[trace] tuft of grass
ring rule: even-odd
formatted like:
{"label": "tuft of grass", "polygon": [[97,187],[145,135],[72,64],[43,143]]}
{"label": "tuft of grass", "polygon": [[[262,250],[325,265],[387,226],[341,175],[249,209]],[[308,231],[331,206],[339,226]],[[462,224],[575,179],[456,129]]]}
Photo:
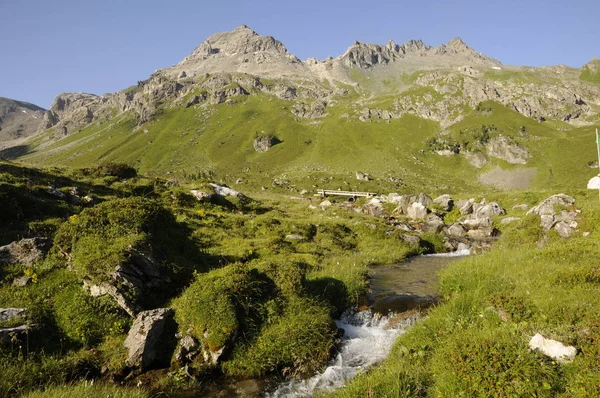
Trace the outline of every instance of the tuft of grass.
{"label": "tuft of grass", "polygon": [[83,382],[74,384],[58,385],[50,387],[43,390],[31,392],[23,396],[29,398],[94,398],[99,397],[122,398],[148,398],[152,396],[149,392],[141,388],[125,387],[121,387],[113,385],[107,385],[91,382]]}

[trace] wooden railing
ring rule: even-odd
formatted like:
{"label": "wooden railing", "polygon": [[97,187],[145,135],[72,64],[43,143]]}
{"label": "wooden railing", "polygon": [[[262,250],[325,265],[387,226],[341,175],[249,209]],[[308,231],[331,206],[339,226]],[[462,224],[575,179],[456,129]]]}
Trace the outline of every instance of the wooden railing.
{"label": "wooden railing", "polygon": [[360,197],[373,197],[377,195],[376,193],[366,192],[343,191],[339,190],[328,190],[322,189],[317,191],[317,194],[313,195],[318,196],[324,197],[331,196],[345,196],[353,198]]}

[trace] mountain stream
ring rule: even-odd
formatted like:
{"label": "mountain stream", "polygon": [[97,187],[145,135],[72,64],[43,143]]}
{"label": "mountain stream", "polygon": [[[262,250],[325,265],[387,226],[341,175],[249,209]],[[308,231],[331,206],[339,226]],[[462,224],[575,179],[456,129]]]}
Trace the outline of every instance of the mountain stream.
{"label": "mountain stream", "polygon": [[210,396],[223,397],[260,397],[277,398],[310,397],[315,391],[330,391],[341,387],[360,372],[385,359],[389,353],[397,337],[415,322],[418,315],[418,309],[437,303],[438,282],[436,273],[452,261],[470,253],[466,247],[459,247],[458,251],[452,253],[417,256],[403,263],[371,269],[371,275],[369,301],[369,308],[361,311],[348,309],[336,323],[338,328],[344,329],[344,333],[338,353],[324,371],[306,380],[290,380],[282,382],[249,380],[239,381],[228,380],[226,383],[212,386]]}

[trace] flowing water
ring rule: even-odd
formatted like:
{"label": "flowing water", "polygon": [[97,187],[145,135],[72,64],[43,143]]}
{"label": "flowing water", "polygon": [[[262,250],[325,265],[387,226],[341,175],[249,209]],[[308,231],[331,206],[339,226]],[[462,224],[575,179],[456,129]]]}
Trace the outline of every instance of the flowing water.
{"label": "flowing water", "polygon": [[386,358],[398,336],[414,323],[417,315],[401,315],[407,311],[424,308],[437,302],[438,283],[436,273],[450,262],[462,256],[470,254],[466,247],[459,247],[458,251],[447,254],[419,256],[400,264],[377,268],[371,271],[369,303],[370,309],[363,311],[347,311],[336,323],[338,328],[345,329],[338,353],[324,371],[308,379],[279,382],[272,380],[251,380],[237,381],[226,378],[213,384],[196,396],[235,397],[263,397],[276,398],[309,397],[316,391],[334,390],[341,387],[358,373]]}
{"label": "flowing water", "polygon": [[399,317],[394,314],[425,307],[435,303],[438,299],[438,283],[436,273],[450,262],[462,256],[471,254],[466,247],[460,247],[458,251],[447,254],[420,256],[401,264],[374,269],[371,273],[371,292],[369,298],[371,306],[369,310],[358,312],[347,312],[336,322],[338,327],[344,329],[344,335],[339,353],[324,371],[306,380],[292,380],[279,385],[275,392],[267,393],[266,397],[286,398],[311,396],[313,392],[339,388],[361,371],[385,359],[389,353],[397,337],[414,323],[415,316]]}

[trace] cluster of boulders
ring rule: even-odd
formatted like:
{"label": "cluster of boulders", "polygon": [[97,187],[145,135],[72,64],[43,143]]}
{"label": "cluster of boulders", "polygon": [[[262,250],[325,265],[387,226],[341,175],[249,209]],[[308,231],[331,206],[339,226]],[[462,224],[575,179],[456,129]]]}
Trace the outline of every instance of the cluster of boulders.
{"label": "cluster of boulders", "polygon": [[541,226],[545,233],[553,229],[562,237],[566,238],[571,236],[578,226],[577,217],[581,211],[574,207],[575,203],[575,199],[565,194],[556,194],[546,199],[528,211],[527,215],[535,214],[540,216]]}
{"label": "cluster of boulders", "polygon": [[[496,202],[477,201],[473,198],[461,200],[455,202],[450,195],[446,194],[433,199],[424,193],[407,195],[392,193],[388,195],[373,197],[365,205],[357,205],[352,202],[344,204],[356,211],[373,216],[387,219],[388,223],[405,232],[403,239],[410,243],[419,244],[419,235],[424,232],[443,234],[449,251],[456,250],[460,244],[475,248],[488,247],[491,241],[498,236],[499,232],[493,225],[493,217],[506,214],[505,210]],[[460,218],[454,222],[446,224],[443,215],[455,209],[460,213]],[[324,200],[320,206],[324,209],[333,204],[328,200]],[[390,213],[384,204],[392,204],[396,206]]]}
{"label": "cluster of boulders", "polygon": [[59,190],[53,185],[48,185],[46,192],[56,197],[67,201],[72,204],[81,206],[84,205],[93,205],[93,198],[88,195],[82,197],[79,188],[75,187],[71,187],[68,192],[64,192]]}
{"label": "cluster of boulders", "polygon": [[[506,210],[497,202],[477,201],[473,198],[454,201],[450,195],[444,194],[434,199],[423,193],[406,195],[392,194],[372,197],[366,204],[359,205],[351,201],[342,205],[371,216],[387,219],[388,223],[405,232],[403,239],[409,243],[418,244],[420,234],[424,232],[443,234],[448,251],[456,250],[461,243],[472,248],[480,248],[489,247],[491,241],[498,237],[500,232],[494,225],[494,218],[506,215]],[[575,200],[566,194],[558,194],[550,197],[530,209],[525,215],[534,214],[540,216],[540,224],[544,233],[554,229],[563,239],[572,236],[578,225],[577,218],[581,210],[574,208]],[[500,224],[504,225],[521,220],[519,217],[504,217],[498,220]],[[452,210],[459,218],[446,224],[445,215]],[[321,201],[320,207],[325,210],[333,205],[330,200]],[[530,207],[525,203],[513,207],[524,211]],[[396,206],[391,212],[386,204],[392,204]]]}
{"label": "cluster of boulders", "polygon": [[[50,248],[51,244],[50,240],[45,238],[29,238],[14,242],[0,247],[0,266],[19,264],[29,267],[43,260],[46,256]],[[8,342],[12,339],[28,332],[38,326],[28,321],[27,316],[27,308],[0,308],[0,342]],[[26,274],[13,280],[13,286],[20,287],[26,286],[32,282],[32,276]],[[5,327],[1,325],[7,321],[10,325]]]}

